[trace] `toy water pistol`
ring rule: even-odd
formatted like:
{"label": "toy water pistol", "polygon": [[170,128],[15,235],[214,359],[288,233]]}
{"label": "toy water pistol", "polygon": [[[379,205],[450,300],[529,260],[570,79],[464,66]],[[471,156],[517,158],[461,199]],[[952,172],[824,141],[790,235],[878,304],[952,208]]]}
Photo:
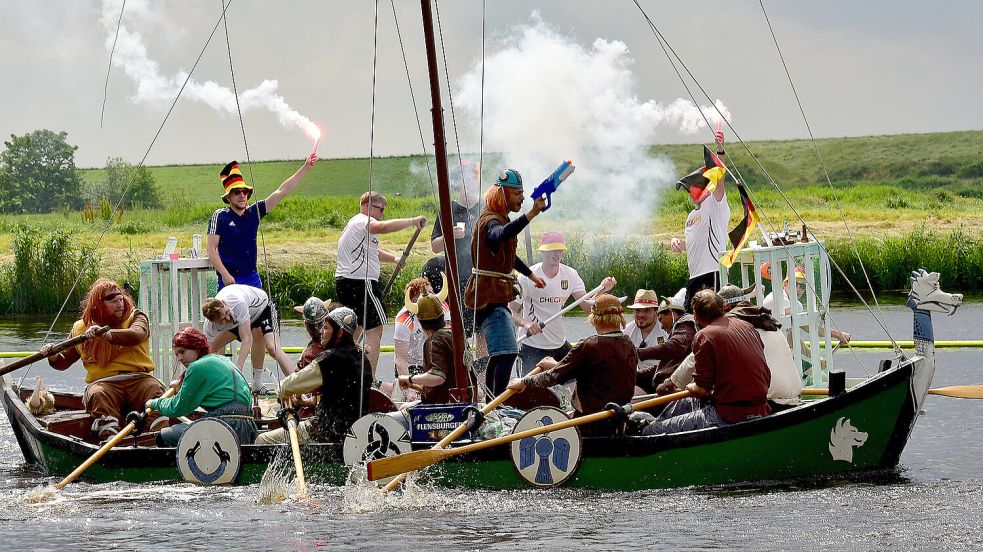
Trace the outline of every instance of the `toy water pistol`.
{"label": "toy water pistol", "polygon": [[574,164],[569,159],[560,164],[558,168],[540,184],[534,189],[531,195],[533,200],[543,196],[546,196],[546,206],[543,211],[548,210],[551,206],[551,195],[557,190],[558,186],[574,172],[575,168]]}

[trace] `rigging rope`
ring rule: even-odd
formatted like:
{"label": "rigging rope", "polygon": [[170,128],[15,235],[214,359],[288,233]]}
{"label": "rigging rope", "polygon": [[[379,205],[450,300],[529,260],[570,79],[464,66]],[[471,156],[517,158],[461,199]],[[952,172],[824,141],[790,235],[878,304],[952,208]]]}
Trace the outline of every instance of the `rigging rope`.
{"label": "rigging rope", "polygon": [[[244,123],[238,95],[227,22],[225,15],[226,0],[220,0],[223,6],[223,22],[233,90],[246,158],[246,163],[249,173],[250,180],[255,188],[257,183],[254,178]],[[276,349],[280,349],[281,330],[279,310],[273,299],[273,278],[269,268],[267,252],[265,246],[265,236],[262,221],[257,208],[257,226],[259,233],[265,272],[267,277],[269,289],[269,299],[271,307],[271,314],[275,317],[276,327],[274,334],[274,345]],[[270,374],[278,389],[280,388],[280,379],[271,367]],[[259,382],[255,382],[258,388],[260,388]],[[272,359],[278,364],[276,357]],[[254,374],[257,367],[253,366]]]}
{"label": "rigging rope", "polygon": [[[673,57],[686,72],[695,85],[707,99],[744,149],[782,198],[801,224],[807,224],[774,179],[753,153],[734,127],[723,115],[704,88],[689,69],[642,7],[638,0],[632,0],[645,19],[662,47],[674,69],[707,125],[712,128],[704,113],[700,109],[695,97],[673,61]],[[862,295],[854,286],[838,263],[829,254],[828,250],[823,242],[817,239],[818,246],[823,250],[827,257],[878,324],[892,343],[895,351],[899,356],[903,355],[898,344],[882,320],[870,307]],[[824,304],[825,313],[835,328],[840,329]],[[767,223],[774,230],[775,228],[759,205],[759,210]],[[750,194],[750,184],[744,180]],[[737,176],[743,180],[738,169]],[[809,291],[815,294],[815,289]],[[668,52],[673,52],[671,57]]]}
{"label": "rigging rope", "polygon": [[[166,113],[150,144],[145,151],[139,162],[130,174],[130,177],[113,211],[114,215],[122,209],[123,201],[134,181],[137,174],[144,164],[151,151],[200,61],[204,53],[222,21],[226,10],[231,4],[231,0],[229,0],[229,4],[223,8],[223,13],[216,22],[191,68],[188,72],[172,103]],[[84,270],[80,270],[49,328],[44,336],[44,342],[47,343],[55,325],[63,312],[68,302],[78,285]],[[107,221],[95,243],[91,246],[93,252],[97,249],[112,223],[115,216],[111,216]],[[31,364],[18,382],[21,386],[34,364]]]}
{"label": "rigging rope", "polygon": [[123,0],[118,21],[115,35],[109,59],[104,87],[104,94],[100,118],[100,129],[103,128],[104,116],[108,93],[108,87],[114,53],[117,42],[123,15],[125,8],[126,0]]}

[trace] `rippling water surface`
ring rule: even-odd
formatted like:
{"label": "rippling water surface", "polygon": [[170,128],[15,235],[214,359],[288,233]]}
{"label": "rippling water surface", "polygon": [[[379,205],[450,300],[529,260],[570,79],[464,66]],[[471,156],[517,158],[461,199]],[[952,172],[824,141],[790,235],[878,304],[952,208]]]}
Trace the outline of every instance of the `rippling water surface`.
{"label": "rippling water surface", "polygon": [[[26,504],[20,499],[31,490],[55,482],[27,470],[5,415],[0,420],[0,550],[154,549],[201,550],[229,549],[290,550],[438,549],[445,550],[613,550],[661,548],[686,549],[980,549],[983,539],[983,401],[931,396],[903,455],[899,475],[878,480],[813,486],[803,483],[611,493],[566,489],[496,492],[412,487],[405,493],[380,498],[376,490],[353,484],[343,488],[311,484],[312,500],[259,506],[259,486],[214,488],[184,484],[150,485],[73,483],[46,503]],[[940,350],[934,386],[983,383],[983,350]],[[968,304],[952,317],[934,317],[937,339],[983,339],[983,304]],[[836,323],[859,339],[884,339],[883,331],[860,309],[840,308],[834,311]],[[39,323],[0,327],[0,350],[31,349],[39,345]],[[853,377],[875,370],[884,353],[838,353],[838,359]],[[51,387],[81,390],[81,369],[60,373],[36,366],[27,381],[40,372]],[[910,339],[910,310],[886,306],[887,327],[899,339]],[[286,344],[303,344],[303,333],[293,326],[285,337]],[[583,321],[572,319],[567,324],[572,335],[583,334]]]}

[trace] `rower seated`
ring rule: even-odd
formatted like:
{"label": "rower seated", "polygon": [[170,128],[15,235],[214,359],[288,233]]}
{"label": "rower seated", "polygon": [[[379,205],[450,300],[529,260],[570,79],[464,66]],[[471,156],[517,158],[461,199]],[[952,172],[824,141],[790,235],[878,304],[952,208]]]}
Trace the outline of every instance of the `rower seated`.
{"label": "rower seated", "polygon": [[[331,310],[321,324],[321,343],[326,349],[312,362],[302,369],[288,376],[281,383],[279,391],[280,398],[288,398],[319,390],[320,400],[315,408],[315,416],[297,424],[299,443],[318,442],[341,442],[352,424],[369,408],[369,394],[372,382],[371,365],[362,350],[356,344],[353,337],[358,325],[357,315],[346,306]],[[285,427],[260,434],[256,444],[280,444],[289,442]]]}
{"label": "rower seated", "polygon": [[[65,370],[80,359],[86,371],[86,387],[83,400],[86,410],[94,419],[91,430],[99,440],[108,440],[118,433],[121,427],[121,422],[129,412],[142,410],[147,401],[163,394],[164,386],[151,374],[155,367],[150,356],[149,321],[146,314],[136,309],[131,297],[122,291],[116,282],[106,279],[99,279],[92,286],[82,304],[82,318],[73,324],[71,338],[85,334],[89,339],[75,347],[48,357],[49,365],[56,370]],[[52,344],[46,344],[39,350],[43,354],[48,355]],[[96,333],[100,326],[110,326],[109,331],[100,335]],[[158,416],[154,412],[149,419],[153,422]]]}
{"label": "rower seated", "polygon": [[[526,388],[548,387],[572,379],[576,380],[577,388],[574,398],[575,418],[603,410],[610,401],[620,405],[628,403],[634,392],[638,359],[635,346],[622,331],[625,325],[624,312],[619,300],[610,294],[598,295],[587,321],[596,329],[597,334],[582,340],[559,362],[547,357],[539,364],[545,369],[538,374],[510,381],[509,388],[520,392]],[[584,435],[600,435],[611,434],[621,426],[621,420],[610,420],[584,426]]]}
{"label": "rower seated", "polygon": [[[216,417],[227,423],[237,434],[241,444],[252,444],[258,432],[252,415],[250,387],[244,376],[237,370],[235,364],[223,355],[209,353],[208,339],[200,330],[188,327],[178,332],[172,339],[173,352],[177,359],[186,369],[179,379],[171,384],[179,390],[173,397],[148,400],[146,406],[166,416],[174,418],[188,415],[200,406],[206,411],[205,417]],[[177,445],[181,437],[191,425],[183,423],[161,429],[157,439],[158,446],[172,447]]]}

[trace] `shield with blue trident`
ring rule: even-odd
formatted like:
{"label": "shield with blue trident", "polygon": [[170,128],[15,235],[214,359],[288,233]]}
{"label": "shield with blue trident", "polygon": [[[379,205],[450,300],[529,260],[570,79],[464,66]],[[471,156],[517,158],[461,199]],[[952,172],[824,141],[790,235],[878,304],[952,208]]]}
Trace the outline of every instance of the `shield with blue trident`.
{"label": "shield with blue trident", "polygon": [[[524,480],[536,487],[551,487],[563,484],[575,474],[580,462],[582,441],[579,427],[570,427],[564,429],[515,441],[511,445],[511,456],[515,469]],[[514,429],[515,433],[548,425],[569,419],[567,415],[556,407],[539,407],[527,412],[519,421]]]}

